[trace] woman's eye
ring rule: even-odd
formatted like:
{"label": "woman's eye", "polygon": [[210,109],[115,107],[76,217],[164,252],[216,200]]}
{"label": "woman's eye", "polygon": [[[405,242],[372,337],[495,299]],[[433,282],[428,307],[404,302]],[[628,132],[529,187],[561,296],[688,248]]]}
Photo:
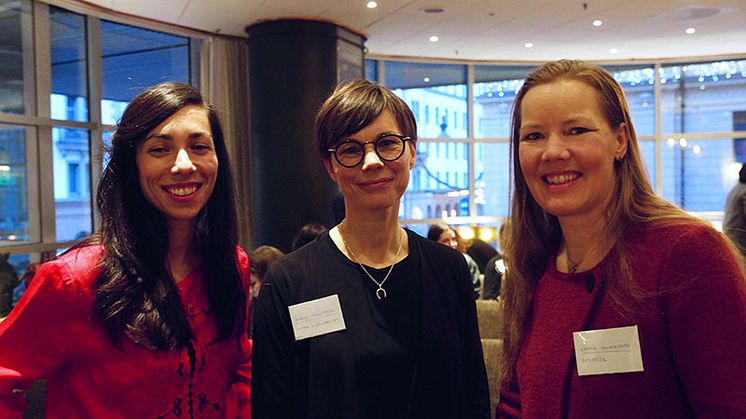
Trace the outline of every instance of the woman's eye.
{"label": "woman's eye", "polygon": [[577,135],[585,133],[590,131],[589,129],[582,127],[574,127],[570,129],[569,132],[572,135]]}
{"label": "woman's eye", "polygon": [[206,152],[207,151],[211,151],[212,149],[209,145],[205,144],[196,144],[192,146],[192,149],[196,151]]}
{"label": "woman's eye", "polygon": [[168,152],[168,149],[165,147],[159,146],[155,146],[157,147],[152,147],[149,149],[148,150],[149,153],[156,154],[162,154]]}
{"label": "woman's eye", "polygon": [[541,134],[537,132],[532,132],[534,133],[529,133],[524,135],[521,137],[521,141],[529,141],[538,140],[542,138]]}

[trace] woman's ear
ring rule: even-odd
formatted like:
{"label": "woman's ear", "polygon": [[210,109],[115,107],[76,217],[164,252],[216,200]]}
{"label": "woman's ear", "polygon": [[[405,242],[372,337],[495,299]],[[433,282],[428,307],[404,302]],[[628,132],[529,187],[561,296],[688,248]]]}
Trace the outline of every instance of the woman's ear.
{"label": "woman's ear", "polygon": [[409,165],[410,171],[414,167],[416,160],[416,142],[412,141],[409,141],[411,156]]}
{"label": "woman's ear", "polygon": [[328,174],[332,180],[336,183],[337,181],[337,177],[336,175],[339,169],[339,168],[334,166],[331,160],[332,159],[328,157],[323,160],[323,162],[324,166]]}
{"label": "woman's ear", "polygon": [[621,123],[617,131],[616,136],[616,147],[614,156],[615,160],[622,160],[626,154],[629,142],[629,138],[630,136],[628,127],[626,123]]}

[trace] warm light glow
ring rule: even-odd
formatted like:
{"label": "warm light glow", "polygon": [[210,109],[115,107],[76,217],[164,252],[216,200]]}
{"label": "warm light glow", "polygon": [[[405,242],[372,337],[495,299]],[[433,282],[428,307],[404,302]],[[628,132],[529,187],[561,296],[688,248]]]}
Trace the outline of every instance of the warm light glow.
{"label": "warm light glow", "polygon": [[376,8],[378,5],[378,3],[374,1],[369,1],[366,5],[367,8],[372,9]]}
{"label": "warm light glow", "polygon": [[676,142],[674,138],[668,138],[667,143],[669,147],[671,147],[675,146]]}
{"label": "warm light glow", "polygon": [[524,44],[525,49],[526,48],[530,48],[529,49],[534,47],[534,44],[530,42],[528,42]]}
{"label": "warm light glow", "polygon": [[609,50],[609,53],[612,54],[616,54],[620,51],[618,49],[614,48],[613,48]]}
{"label": "warm light glow", "polygon": [[457,227],[456,229],[460,237],[465,240],[470,240],[474,239],[475,235],[475,233],[474,229],[468,226]]}
{"label": "warm light glow", "polygon": [[483,241],[487,242],[491,242],[495,240],[496,238],[496,229],[493,227],[479,227],[478,230],[478,237]]}
{"label": "warm light glow", "polygon": [[11,170],[11,167],[7,165],[0,165],[0,171],[5,172],[7,172]]}
{"label": "warm light glow", "polygon": [[684,148],[687,147],[688,142],[687,141],[685,138],[681,138],[680,137],[679,142],[680,147]]}
{"label": "warm light glow", "polygon": [[696,29],[692,27],[690,27],[685,30],[685,33],[690,35],[695,33],[696,31]]}
{"label": "warm light glow", "polygon": [[429,41],[435,43],[433,42],[437,42],[439,41],[439,37],[435,35],[433,35],[429,37]]}
{"label": "warm light glow", "polygon": [[424,77],[423,81],[427,83],[430,82],[430,78],[428,77]]}
{"label": "warm light glow", "polygon": [[592,22],[593,26],[598,27],[602,26],[603,22],[600,20],[595,20]]}
{"label": "warm light glow", "polygon": [[693,154],[698,155],[701,153],[701,147],[698,145],[694,145],[692,149],[693,153]]}

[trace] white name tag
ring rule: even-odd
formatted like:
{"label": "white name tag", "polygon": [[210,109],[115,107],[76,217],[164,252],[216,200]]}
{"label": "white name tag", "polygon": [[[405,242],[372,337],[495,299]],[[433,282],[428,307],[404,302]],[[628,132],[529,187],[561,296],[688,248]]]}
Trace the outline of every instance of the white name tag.
{"label": "white name tag", "polygon": [[329,296],[297,304],[288,307],[296,342],[297,341],[345,329],[345,325],[338,296],[338,294]]}
{"label": "white name tag", "polygon": [[578,376],[634,372],[644,371],[643,367],[637,326],[575,332],[573,336]]}

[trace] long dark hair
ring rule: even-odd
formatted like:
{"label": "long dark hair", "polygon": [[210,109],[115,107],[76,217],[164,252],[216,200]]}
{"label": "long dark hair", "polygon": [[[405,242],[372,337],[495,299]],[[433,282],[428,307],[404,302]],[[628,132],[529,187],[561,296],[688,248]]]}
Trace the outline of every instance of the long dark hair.
{"label": "long dark hair", "polygon": [[168,349],[185,346],[192,335],[175,283],[165,264],[169,244],[164,215],[150,204],[142,194],[136,164],[136,147],[156,127],[185,106],[198,105],[207,110],[218,162],[218,174],[212,195],[198,216],[194,240],[201,255],[210,310],[217,322],[220,339],[226,339],[245,329],[245,295],[236,258],[236,218],[230,165],[223,132],[217,115],[194,87],[178,83],[167,82],[153,86],[134,98],[126,108],[112,140],[110,158],[99,183],[96,200],[102,221],[100,229],[88,242],[103,244],[104,254],[101,263],[102,272],[96,283],[95,306],[105,329],[116,344],[123,333],[136,343],[149,348]]}

